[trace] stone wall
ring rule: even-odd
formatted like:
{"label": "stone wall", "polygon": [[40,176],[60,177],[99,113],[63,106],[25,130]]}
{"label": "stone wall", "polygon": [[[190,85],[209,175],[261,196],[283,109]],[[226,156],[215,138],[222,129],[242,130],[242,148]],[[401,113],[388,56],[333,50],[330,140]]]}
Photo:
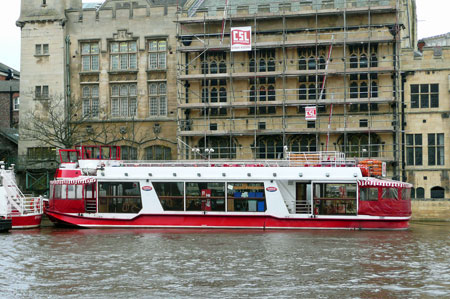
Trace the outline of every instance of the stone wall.
{"label": "stone wall", "polygon": [[450,200],[445,201],[423,200],[412,200],[412,221],[450,221]]}

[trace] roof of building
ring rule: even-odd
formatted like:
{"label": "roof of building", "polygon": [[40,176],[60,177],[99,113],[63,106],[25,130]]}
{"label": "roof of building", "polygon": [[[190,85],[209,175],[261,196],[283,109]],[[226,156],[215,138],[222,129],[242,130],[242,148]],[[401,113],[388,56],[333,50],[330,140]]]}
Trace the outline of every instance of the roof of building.
{"label": "roof of building", "polygon": [[19,136],[18,130],[14,128],[0,128],[0,134],[12,142],[16,144],[18,144]]}
{"label": "roof of building", "polygon": [[8,70],[11,69],[15,78],[19,78],[20,76],[20,72],[0,62],[0,73],[4,73],[6,75],[8,74]]}
{"label": "roof of building", "polygon": [[425,40],[423,41],[434,39],[449,38],[450,38],[450,32],[442,34],[429,37],[426,37],[419,40]]}
{"label": "roof of building", "polygon": [[13,92],[19,92],[20,90],[20,81],[18,80],[8,80],[6,81],[0,80],[0,93],[8,92],[12,91]]}
{"label": "roof of building", "polygon": [[[178,5],[182,6],[187,1],[185,0],[142,0],[151,6],[162,6],[166,5],[171,6]],[[98,0],[97,2],[89,3],[83,3],[82,6],[83,9],[99,9],[112,1],[110,0]],[[135,2],[140,2],[138,1],[137,1]]]}

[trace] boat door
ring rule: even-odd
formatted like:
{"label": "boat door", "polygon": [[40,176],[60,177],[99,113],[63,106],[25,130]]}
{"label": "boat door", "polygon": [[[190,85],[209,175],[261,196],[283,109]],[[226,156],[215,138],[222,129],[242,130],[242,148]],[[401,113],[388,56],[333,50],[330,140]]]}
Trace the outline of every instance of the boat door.
{"label": "boat door", "polygon": [[311,194],[312,186],[311,188],[311,183],[310,181],[308,182],[297,182],[296,185],[296,214],[310,214],[312,213],[311,198]]}

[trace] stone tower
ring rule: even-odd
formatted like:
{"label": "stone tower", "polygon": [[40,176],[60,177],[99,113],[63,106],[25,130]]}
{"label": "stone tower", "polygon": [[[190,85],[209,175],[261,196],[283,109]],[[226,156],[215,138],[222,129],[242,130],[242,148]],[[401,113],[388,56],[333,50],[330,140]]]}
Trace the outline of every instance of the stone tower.
{"label": "stone tower", "polygon": [[[63,110],[67,93],[65,74],[66,64],[66,9],[76,10],[81,9],[81,0],[22,0],[20,18],[15,24],[21,28],[21,71],[23,75],[21,79],[21,101],[20,128],[26,121],[27,112],[32,111],[45,112],[45,107],[49,107],[49,101],[60,101]],[[44,146],[37,141],[25,136],[21,130],[19,142],[19,157],[26,155],[29,148]]]}

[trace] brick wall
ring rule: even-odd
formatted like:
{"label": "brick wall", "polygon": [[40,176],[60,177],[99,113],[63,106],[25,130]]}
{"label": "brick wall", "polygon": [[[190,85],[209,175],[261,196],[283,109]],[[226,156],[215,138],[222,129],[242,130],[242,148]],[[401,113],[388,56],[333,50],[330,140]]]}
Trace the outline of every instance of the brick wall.
{"label": "brick wall", "polygon": [[11,102],[9,93],[2,93],[4,92],[0,93],[0,127],[10,127],[10,102]]}

